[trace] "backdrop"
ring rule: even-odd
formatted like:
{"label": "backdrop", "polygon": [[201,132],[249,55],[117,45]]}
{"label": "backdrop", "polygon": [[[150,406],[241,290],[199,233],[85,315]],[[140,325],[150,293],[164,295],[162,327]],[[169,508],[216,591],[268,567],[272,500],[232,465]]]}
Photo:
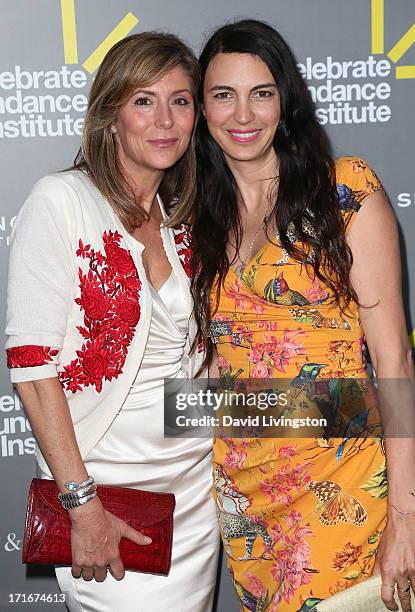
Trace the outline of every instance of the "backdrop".
{"label": "backdrop", "polygon": [[[303,74],[316,102],[318,117],[330,134],[337,154],[355,154],[366,158],[382,179],[401,227],[405,299],[410,334],[415,305],[413,260],[415,255],[411,235],[415,227],[415,178],[413,158],[414,131],[415,35],[415,2],[409,0],[250,0],[98,0],[1,0],[0,71],[0,135],[2,190],[0,217],[0,290],[4,296],[10,233],[15,216],[34,182],[43,175],[70,165],[79,146],[88,93],[92,78],[104,54],[116,41],[130,33],[153,29],[169,30],[179,35],[198,53],[203,41],[215,27],[233,19],[245,17],[265,19],[280,30],[294,49]],[[0,359],[0,482],[1,512],[0,535],[0,609],[27,610],[64,610],[60,603],[13,603],[13,593],[57,593],[54,579],[42,567],[27,569],[21,565],[21,548],[27,488],[34,471],[34,439],[19,402],[11,387],[2,351]],[[222,573],[216,610],[231,612],[238,610],[225,569]],[[4,303],[0,307],[1,329],[4,329]],[[27,295],[28,309],[31,296]]]}

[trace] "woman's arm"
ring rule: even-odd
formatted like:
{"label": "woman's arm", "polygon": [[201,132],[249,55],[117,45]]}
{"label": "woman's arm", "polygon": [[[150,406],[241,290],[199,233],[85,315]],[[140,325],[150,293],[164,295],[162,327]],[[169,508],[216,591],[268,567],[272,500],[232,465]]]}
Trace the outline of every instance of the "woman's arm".
{"label": "woman's arm", "polygon": [[[79,451],[67,401],[57,377],[21,383],[16,385],[37,442],[60,490],[65,492],[64,483],[69,481],[82,482],[87,479],[88,475]],[[151,543],[150,539],[138,532],[110,513],[105,511],[97,495],[85,504],[77,508],[68,511],[72,523],[71,536],[72,558],[72,572],[75,577],[82,575],[84,579],[101,581],[105,579],[108,565],[114,578],[121,579],[124,575],[124,569],[119,553],[119,544],[121,537],[126,537],[140,545]]]}
{"label": "woman's arm", "polygon": [[[349,234],[349,243],[353,256],[351,279],[360,303],[359,313],[371,359],[378,379],[406,379],[408,383],[405,387],[395,385],[402,390],[401,397],[391,397],[389,403],[398,417],[398,410],[413,416],[415,400],[408,391],[412,388],[413,370],[412,356],[405,324],[401,285],[401,269],[398,234],[396,220],[383,192],[379,191],[368,197],[357,215]],[[388,523],[383,535],[378,557],[383,584],[390,585],[396,583],[405,589],[408,578],[412,578],[412,583],[415,588],[415,498],[408,493],[415,488],[415,437],[402,438],[398,436],[385,439],[387,463],[388,487]],[[382,586],[382,599],[390,610],[398,609],[393,599],[394,589]],[[409,594],[397,590],[404,610],[410,609],[408,605]],[[395,383],[383,383],[387,393],[392,391]],[[411,515],[401,515],[391,504],[405,512]]]}
{"label": "woman's arm", "polygon": [[[82,482],[87,479],[87,473],[78,448],[67,401],[61,385],[57,377],[28,382],[18,383],[16,387],[25,409],[26,413],[39,446],[60,490],[64,491],[64,483],[69,481]],[[79,512],[82,507],[69,512]]]}
{"label": "woman's arm", "polygon": [[[71,306],[76,275],[73,259],[76,248],[74,227],[76,216],[77,195],[62,178],[54,176],[41,179],[32,191],[18,215],[13,230],[9,266],[7,324],[9,366],[39,446],[61,491],[66,481],[83,482],[87,474],[76,440],[68,403],[57,377],[60,363],[60,351],[64,343]],[[124,572],[119,555],[118,543],[122,534],[138,543],[144,543],[142,536],[104,510],[97,496],[83,506],[69,511],[72,522],[71,538],[73,559],[73,575],[79,576],[82,569],[84,578],[91,579],[95,571],[96,579],[103,580],[109,563],[116,578],[121,578]],[[43,363],[32,363],[21,349],[34,346],[47,351],[48,357]],[[27,296],[31,297],[28,309]]]}

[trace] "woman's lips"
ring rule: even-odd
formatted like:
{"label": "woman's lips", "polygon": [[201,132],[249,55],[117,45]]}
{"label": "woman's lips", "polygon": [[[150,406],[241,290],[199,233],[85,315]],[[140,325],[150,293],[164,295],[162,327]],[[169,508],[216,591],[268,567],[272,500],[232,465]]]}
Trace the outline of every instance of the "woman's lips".
{"label": "woman's lips", "polygon": [[170,138],[168,139],[156,139],[148,140],[149,143],[160,148],[167,148],[174,145],[178,143],[178,138]]}
{"label": "woman's lips", "polygon": [[254,141],[258,136],[261,130],[227,130],[233,140],[239,143],[248,143]]}

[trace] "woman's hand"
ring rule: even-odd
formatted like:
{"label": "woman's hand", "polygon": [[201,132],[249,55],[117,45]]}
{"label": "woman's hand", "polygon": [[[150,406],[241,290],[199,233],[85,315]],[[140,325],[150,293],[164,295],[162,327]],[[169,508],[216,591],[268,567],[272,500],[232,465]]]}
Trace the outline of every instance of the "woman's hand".
{"label": "woman's hand", "polygon": [[415,594],[415,515],[401,515],[391,507],[388,517],[388,522],[383,532],[377,555],[377,559],[374,571],[376,574],[380,569],[382,586],[381,591],[381,598],[388,610],[399,610],[396,601],[397,594],[403,611],[408,612],[412,611],[411,602],[411,589],[407,589],[412,586],[412,590]]}
{"label": "woman's hand", "polygon": [[72,575],[76,578],[83,577],[85,581],[94,579],[99,583],[105,580],[108,567],[114,579],[121,580],[124,576],[125,570],[120,557],[119,544],[122,537],[127,538],[140,545],[146,545],[151,543],[151,539],[132,528],[123,521],[104,509],[97,496],[85,505],[69,511],[72,522],[71,536],[72,558]]}

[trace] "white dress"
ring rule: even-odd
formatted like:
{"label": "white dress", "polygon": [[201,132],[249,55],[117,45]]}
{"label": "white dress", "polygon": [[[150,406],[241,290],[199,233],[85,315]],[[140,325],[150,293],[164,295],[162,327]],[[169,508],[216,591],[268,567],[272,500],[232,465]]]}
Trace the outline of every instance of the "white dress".
{"label": "white dress", "polygon": [[103,583],[72,578],[70,567],[57,567],[56,574],[61,590],[67,594],[68,607],[73,612],[210,612],[212,605],[216,578],[218,547],[218,529],[211,491],[211,440],[199,439],[164,439],[163,434],[163,379],[181,376],[180,365],[187,334],[187,318],[185,314],[184,295],[180,294],[179,284],[173,271],[158,293],[152,287],[152,314],[151,325],[143,359],[134,384],[124,405],[106,433],[85,459],[86,470],[99,483],[175,493],[176,499],[171,571],[167,577],[127,571],[123,580],[117,582],[109,573]]}

